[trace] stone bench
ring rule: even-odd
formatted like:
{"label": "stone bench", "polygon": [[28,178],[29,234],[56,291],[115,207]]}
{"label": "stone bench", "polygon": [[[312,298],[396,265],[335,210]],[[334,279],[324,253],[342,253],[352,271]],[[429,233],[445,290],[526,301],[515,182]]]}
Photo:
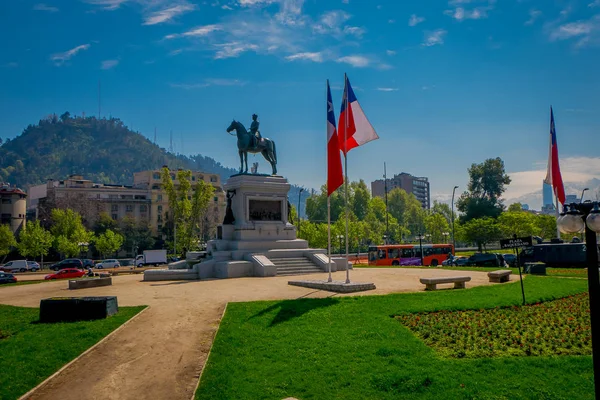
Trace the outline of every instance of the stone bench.
{"label": "stone bench", "polygon": [[68,288],[71,290],[75,289],[79,289],[95,287],[108,286],[112,285],[112,277],[105,277],[103,278],[95,278],[76,280],[69,280]]}
{"label": "stone bench", "polygon": [[498,270],[494,271],[488,272],[489,282],[496,283],[508,282],[509,281],[509,277],[513,271],[509,270]]}
{"label": "stone bench", "polygon": [[428,278],[420,278],[420,282],[426,285],[426,290],[436,290],[436,284],[454,283],[454,288],[457,289],[465,288],[465,282],[471,281],[471,277],[460,276],[458,277],[450,277]]}

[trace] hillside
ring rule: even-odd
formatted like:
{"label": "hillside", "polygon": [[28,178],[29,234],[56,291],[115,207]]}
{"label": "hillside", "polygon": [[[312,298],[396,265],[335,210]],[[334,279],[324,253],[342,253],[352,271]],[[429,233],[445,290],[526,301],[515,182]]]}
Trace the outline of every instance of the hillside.
{"label": "hillside", "polygon": [[142,135],[127,128],[122,121],[116,118],[104,119],[73,117],[66,113],[59,117],[53,116],[39,121],[38,125],[30,125],[15,139],[6,141],[0,148],[0,180],[25,188],[31,185],[46,182],[49,178],[62,179],[71,174],[79,174],[96,182],[123,184],[131,184],[134,172],[158,168],[165,164],[172,168],[185,168],[219,174],[223,181],[237,171],[231,168],[227,168],[211,158],[198,155],[190,157],[177,156],[154,144]]}

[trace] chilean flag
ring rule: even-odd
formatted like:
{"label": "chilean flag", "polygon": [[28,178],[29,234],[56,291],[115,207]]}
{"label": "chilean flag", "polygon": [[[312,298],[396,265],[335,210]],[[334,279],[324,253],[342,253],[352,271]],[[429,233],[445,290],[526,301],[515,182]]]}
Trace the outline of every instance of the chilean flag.
{"label": "chilean flag", "polygon": [[327,183],[328,197],[338,188],[342,185],[344,179],[343,176],[342,167],[338,137],[336,130],[334,111],[329,84],[327,80]]}
{"label": "chilean flag", "polygon": [[354,93],[347,77],[345,77],[345,85],[339,122],[339,130],[338,134],[340,138],[340,150],[345,154],[352,149],[379,138],[372,126],[365,115]]}
{"label": "chilean flag", "polygon": [[555,126],[552,107],[551,108],[550,140],[548,164],[546,177],[544,182],[552,186],[556,197],[560,203],[564,205],[565,201],[565,194],[564,187],[560,170]]}

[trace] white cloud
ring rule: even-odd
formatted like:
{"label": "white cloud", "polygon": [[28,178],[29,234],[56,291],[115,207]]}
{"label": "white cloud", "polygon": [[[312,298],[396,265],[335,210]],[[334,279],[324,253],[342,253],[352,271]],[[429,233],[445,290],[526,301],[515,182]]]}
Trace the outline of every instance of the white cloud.
{"label": "white cloud", "polygon": [[434,31],[429,31],[425,32],[425,36],[424,41],[422,44],[424,46],[429,47],[437,45],[442,45],[444,42],[444,38],[447,33],[447,31],[443,29],[438,29]]}
{"label": "white cloud", "polygon": [[379,87],[375,90],[386,92],[389,92],[398,91],[398,88],[384,87]]}
{"label": "white cloud", "polygon": [[557,21],[547,24],[546,27],[550,41],[577,39],[575,43],[575,48],[580,48],[588,46],[600,44],[600,13],[587,20],[580,20],[563,24],[557,23]]}
{"label": "white cloud", "polygon": [[169,84],[170,87],[184,89],[188,90],[205,88],[211,86],[244,86],[247,82],[235,79],[211,78],[203,80],[205,81],[201,83],[193,83],[189,84],[185,83],[173,83]]}
{"label": "white cloud", "polygon": [[530,19],[524,23],[526,24],[524,25],[533,25],[542,13],[541,11],[535,9],[531,9],[529,13]]}
{"label": "white cloud", "polygon": [[233,8],[227,5],[222,5],[221,8],[225,10],[233,10]]}
{"label": "white cloud", "polygon": [[393,19],[389,19],[388,22],[389,24],[393,24],[397,21]]}
{"label": "white cloud", "polygon": [[90,46],[90,44],[83,44],[85,45],[80,45],[74,48],[62,53],[56,53],[50,56],[50,60],[54,61],[55,65],[59,66],[63,64],[69,60],[79,52],[83,50],[87,50]]}
{"label": "white cloud", "polygon": [[102,61],[101,65],[101,69],[106,70],[113,68],[119,64],[119,60],[118,60],[112,59],[114,60],[106,60]]}
{"label": "white cloud", "polygon": [[[585,182],[595,178],[600,178],[600,157],[568,157],[560,159],[561,174],[562,174],[564,185]],[[526,171],[510,172],[508,174],[511,179],[511,184],[508,186],[504,196],[507,200],[520,197],[539,190],[546,175],[546,160],[534,164],[535,169]]]}
{"label": "white cloud", "polygon": [[238,0],[238,3],[243,7],[262,6],[271,4],[276,2],[278,0]]}
{"label": "white cloud", "polygon": [[353,35],[358,38],[362,37],[366,30],[364,28],[360,27],[349,26],[345,26],[343,30],[345,34]]}
{"label": "white cloud", "polygon": [[318,23],[313,25],[313,31],[323,34],[339,33],[343,24],[352,16],[344,11],[338,10],[333,10],[325,13],[320,16]]}
{"label": "white cloud", "polygon": [[[458,21],[462,21],[468,19],[472,19],[474,20],[486,18],[488,17],[488,12],[494,8],[497,0],[451,0],[448,5],[456,7],[452,10],[448,10],[444,11],[444,14],[450,16]],[[469,4],[480,4],[472,8],[468,9],[463,6]]]}
{"label": "white cloud", "polygon": [[397,52],[393,50],[386,50],[386,54],[389,56],[392,56],[396,54]]}
{"label": "white cloud", "polygon": [[291,61],[302,60],[306,60],[315,62],[319,62],[319,63],[323,61],[323,56],[321,52],[301,52],[303,53],[298,53],[285,57],[286,60]]}
{"label": "white cloud", "polygon": [[592,8],[599,7],[600,7],[600,0],[596,0],[593,2],[588,4],[588,7]]}
{"label": "white cloud", "polygon": [[381,63],[377,65],[376,68],[380,70],[389,70],[393,68],[393,66],[389,64],[385,63]]}
{"label": "white cloud", "polygon": [[84,0],[88,3],[94,5],[100,6],[104,10],[110,11],[118,9],[123,4],[129,1],[130,0]]}
{"label": "white cloud", "polygon": [[425,21],[425,18],[421,17],[419,17],[415,14],[412,14],[409,20],[408,25],[412,27],[413,27],[419,24],[420,23]]}
{"label": "white cloud", "polygon": [[195,5],[187,3],[183,3],[165,9],[153,12],[146,16],[143,25],[154,25],[159,24],[170,21],[178,16],[190,11],[193,11],[196,7]]}
{"label": "white cloud", "polygon": [[58,12],[59,10],[58,8],[53,6],[49,6],[43,3],[38,3],[33,6],[33,10],[38,11],[54,12]]}
{"label": "white cloud", "polygon": [[359,55],[350,55],[352,56],[347,56],[341,57],[336,60],[336,62],[341,63],[346,63],[358,68],[366,67],[370,64],[370,60],[367,57]]}
{"label": "white cloud", "polygon": [[206,36],[215,31],[223,29],[218,25],[214,24],[212,25],[208,25],[197,27],[195,28],[180,34],[170,34],[165,36],[164,39],[174,39],[180,37],[193,37]]}
{"label": "white cloud", "polygon": [[251,50],[256,50],[259,48],[257,45],[253,44],[237,42],[230,42],[232,43],[227,43],[216,45],[219,49],[215,54],[214,57],[216,59],[235,58],[240,56],[244,52]]}

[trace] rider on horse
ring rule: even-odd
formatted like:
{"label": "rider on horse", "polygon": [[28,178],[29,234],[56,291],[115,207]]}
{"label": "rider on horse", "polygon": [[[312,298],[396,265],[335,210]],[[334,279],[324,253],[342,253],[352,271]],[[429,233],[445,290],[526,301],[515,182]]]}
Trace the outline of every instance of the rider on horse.
{"label": "rider on horse", "polygon": [[260,144],[262,137],[259,130],[258,131],[259,125],[259,123],[257,119],[258,118],[257,114],[253,114],[252,117],[252,121],[249,132],[255,139],[254,143],[256,148]]}

